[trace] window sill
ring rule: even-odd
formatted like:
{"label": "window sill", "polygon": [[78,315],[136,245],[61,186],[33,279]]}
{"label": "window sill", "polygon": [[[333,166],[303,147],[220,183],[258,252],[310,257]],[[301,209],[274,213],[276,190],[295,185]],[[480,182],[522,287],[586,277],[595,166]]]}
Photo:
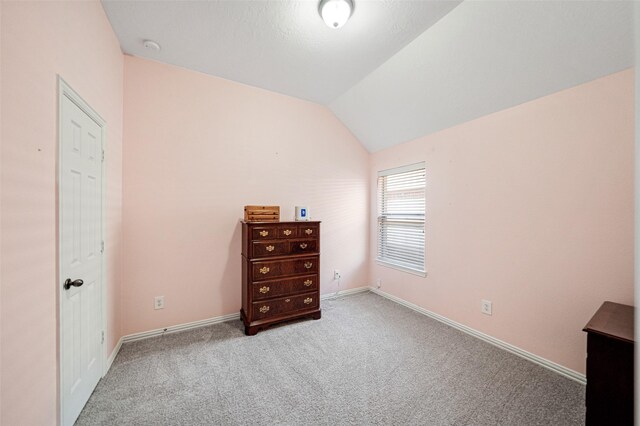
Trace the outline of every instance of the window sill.
{"label": "window sill", "polygon": [[379,265],[397,270],[415,275],[423,277],[427,277],[427,272],[425,271],[421,271],[406,267],[405,267],[391,263],[385,262],[378,259],[376,259],[376,263]]}

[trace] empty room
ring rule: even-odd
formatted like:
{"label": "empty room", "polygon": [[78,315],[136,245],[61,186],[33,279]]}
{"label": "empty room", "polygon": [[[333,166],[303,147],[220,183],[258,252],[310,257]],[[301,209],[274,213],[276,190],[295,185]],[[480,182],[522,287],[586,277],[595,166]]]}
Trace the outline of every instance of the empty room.
{"label": "empty room", "polygon": [[1,0],[0,19],[0,425],[632,425],[634,421],[634,315],[636,207],[637,119],[638,5],[631,1],[226,0],[194,1],[25,1]]}

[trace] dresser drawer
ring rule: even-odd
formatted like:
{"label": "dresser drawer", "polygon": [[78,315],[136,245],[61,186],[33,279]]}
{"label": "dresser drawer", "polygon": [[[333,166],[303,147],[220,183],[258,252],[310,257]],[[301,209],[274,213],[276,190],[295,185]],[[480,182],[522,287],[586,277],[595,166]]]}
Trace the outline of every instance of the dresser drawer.
{"label": "dresser drawer", "polygon": [[319,235],[319,228],[317,224],[309,224],[307,225],[298,225],[298,236],[302,237],[311,238],[317,238]]}
{"label": "dresser drawer", "polygon": [[312,292],[303,294],[256,302],[252,303],[252,316],[253,320],[266,318],[301,310],[312,309],[317,309],[319,306],[319,301],[318,292]]}
{"label": "dresser drawer", "polygon": [[311,274],[319,272],[318,271],[319,256],[312,256],[308,257],[273,261],[268,261],[252,262],[252,273],[254,281],[258,281],[270,279],[276,277],[300,274]]}
{"label": "dresser drawer", "polygon": [[252,285],[252,296],[253,300],[259,300],[305,292],[314,291],[318,291],[318,277],[315,273],[314,275],[308,275],[292,278],[268,281],[254,282]]}
{"label": "dresser drawer", "polygon": [[270,239],[285,239],[294,238],[300,235],[299,231],[299,227],[295,225],[268,225],[266,226],[252,227],[251,239],[255,241]]}
{"label": "dresser drawer", "polygon": [[295,238],[298,234],[298,230],[296,226],[282,226],[278,228],[277,233],[278,238]]}
{"label": "dresser drawer", "polygon": [[257,227],[251,227],[251,240],[261,240],[272,239],[277,238],[277,234],[278,226],[263,226]]}
{"label": "dresser drawer", "polygon": [[317,239],[306,239],[304,240],[296,240],[290,241],[290,254],[294,254],[313,253],[317,251]]}
{"label": "dresser drawer", "polygon": [[269,256],[284,255],[289,254],[289,246],[288,242],[279,240],[274,241],[272,240],[270,241],[258,241],[252,242],[252,249],[253,257],[264,257]]}

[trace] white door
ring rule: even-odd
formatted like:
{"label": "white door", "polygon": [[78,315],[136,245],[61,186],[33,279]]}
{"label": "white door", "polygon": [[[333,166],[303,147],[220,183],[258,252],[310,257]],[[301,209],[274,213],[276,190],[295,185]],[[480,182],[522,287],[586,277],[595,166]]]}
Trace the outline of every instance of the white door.
{"label": "white door", "polygon": [[102,174],[103,161],[102,127],[80,108],[61,90],[59,175],[60,243],[60,365],[62,426],[70,425],[74,423],[102,375],[103,340],[102,309]]}

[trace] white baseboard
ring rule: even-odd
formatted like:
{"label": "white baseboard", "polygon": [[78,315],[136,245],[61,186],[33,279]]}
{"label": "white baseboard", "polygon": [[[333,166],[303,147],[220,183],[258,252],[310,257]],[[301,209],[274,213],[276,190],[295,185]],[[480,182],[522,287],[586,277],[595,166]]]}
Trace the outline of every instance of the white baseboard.
{"label": "white baseboard", "polygon": [[348,289],[331,293],[327,293],[320,296],[320,300],[325,300],[332,299],[343,296],[351,295],[359,293],[366,292],[370,291],[370,287],[366,286],[362,286],[364,287],[360,287]]}
{"label": "white baseboard", "polygon": [[[337,292],[321,295],[320,300],[328,300],[344,296],[370,291],[399,304],[459,330],[521,357],[582,384],[586,384],[586,376],[582,374],[515,346],[500,340],[467,326],[461,324],[402,299],[373,287],[358,287]],[[240,319],[239,313],[230,314],[159,329],[136,333],[121,337],[112,352],[107,361],[104,374],[107,373],[124,343],[136,341],[171,333],[193,329],[224,322]]]}
{"label": "white baseboard", "polygon": [[[122,343],[126,343],[158,336],[165,334],[193,329],[218,323],[240,319],[239,313],[230,314],[211,318],[153,330],[128,335],[121,338],[117,347],[118,352]],[[343,290],[336,293],[330,293],[319,296],[321,300],[330,299],[336,297],[350,295],[358,293],[367,292],[371,289],[367,286],[366,286]],[[110,358],[111,363],[117,353],[114,349],[114,352]]]}
{"label": "white baseboard", "polygon": [[115,347],[108,358],[107,361],[104,372],[103,377],[107,374],[111,367],[114,361],[122,346],[123,342],[123,338],[121,337],[118,341]]}
{"label": "white baseboard", "polygon": [[158,336],[165,334],[194,329],[214,324],[240,319],[240,313],[235,313],[226,315],[211,318],[167,327],[128,335],[122,338],[123,343],[126,343]]}
{"label": "white baseboard", "polygon": [[495,338],[469,327],[432,312],[402,299],[382,291],[373,287],[368,288],[372,292],[427,316],[466,333],[537,364],[582,384],[586,384],[586,376],[582,374],[563,366],[505,342]]}

